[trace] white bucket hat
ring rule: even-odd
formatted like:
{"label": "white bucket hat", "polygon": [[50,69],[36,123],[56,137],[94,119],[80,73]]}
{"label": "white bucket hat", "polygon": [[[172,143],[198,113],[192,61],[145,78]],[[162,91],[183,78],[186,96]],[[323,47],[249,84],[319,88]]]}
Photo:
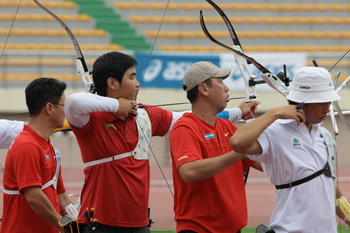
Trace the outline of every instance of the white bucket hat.
{"label": "white bucket hat", "polygon": [[183,83],[186,87],[186,92],[190,91],[192,89],[208,79],[213,77],[220,78],[226,78],[230,75],[231,71],[231,68],[222,69],[213,64],[213,63],[205,61],[201,61],[203,62],[198,62],[191,65],[187,70],[184,75]]}
{"label": "white bucket hat", "polygon": [[323,103],[335,101],[341,98],[336,92],[334,88],[330,73],[324,68],[318,67],[304,67],[297,70],[291,85],[291,90],[289,94],[286,98],[291,101],[299,103],[303,102],[308,103]]}

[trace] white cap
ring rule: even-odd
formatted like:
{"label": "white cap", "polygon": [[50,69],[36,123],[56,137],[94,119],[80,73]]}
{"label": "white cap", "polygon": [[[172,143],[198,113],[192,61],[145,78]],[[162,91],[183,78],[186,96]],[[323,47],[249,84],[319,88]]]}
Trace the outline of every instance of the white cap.
{"label": "white cap", "polygon": [[334,88],[330,73],[324,68],[318,67],[304,67],[297,70],[294,77],[289,94],[286,98],[291,101],[299,103],[303,102],[308,103],[323,103],[335,101],[341,98],[336,92]]}
{"label": "white cap", "polygon": [[210,62],[204,61],[200,62],[198,62],[191,65],[187,70],[184,75],[183,83],[186,87],[186,92],[190,91],[192,89],[208,79],[213,77],[220,78],[226,78],[230,75],[231,71],[231,68],[222,69],[218,67]]}

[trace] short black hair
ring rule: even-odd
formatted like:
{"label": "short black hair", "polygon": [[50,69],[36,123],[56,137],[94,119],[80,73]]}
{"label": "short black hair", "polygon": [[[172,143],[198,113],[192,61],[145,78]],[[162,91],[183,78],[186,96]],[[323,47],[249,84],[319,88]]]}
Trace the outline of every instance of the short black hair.
{"label": "short black hair", "polygon": [[30,117],[39,115],[40,112],[44,106],[48,103],[53,103],[57,104],[60,100],[66,88],[66,83],[54,78],[41,77],[32,81],[26,88],[25,91],[26,103],[30,116]]}
{"label": "short black hair", "polygon": [[126,54],[115,51],[104,54],[97,58],[93,65],[93,73],[92,75],[94,84],[95,84],[97,94],[101,96],[107,96],[107,82],[108,78],[113,78],[117,80],[121,85],[122,79],[125,73],[129,68],[134,67],[138,65],[137,61],[132,57]]}
{"label": "short black hair", "polygon": [[[187,92],[187,99],[191,102],[189,103],[194,103],[198,98],[198,85],[192,89],[191,90]],[[211,87],[212,86],[212,82],[211,78],[210,78],[205,81],[202,83],[206,83],[206,84]],[[183,84],[183,88],[185,91],[187,87],[184,85]]]}

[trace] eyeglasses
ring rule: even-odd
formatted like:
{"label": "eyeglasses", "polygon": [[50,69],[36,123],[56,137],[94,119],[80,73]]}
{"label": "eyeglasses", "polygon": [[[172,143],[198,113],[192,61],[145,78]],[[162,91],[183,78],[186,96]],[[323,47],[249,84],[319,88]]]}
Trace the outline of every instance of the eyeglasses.
{"label": "eyeglasses", "polygon": [[52,103],[53,105],[60,106],[64,107],[65,105],[64,104]]}
{"label": "eyeglasses", "polygon": [[[53,105],[60,106],[64,107],[66,105],[57,103],[52,103],[48,102]],[[42,106],[45,106],[49,103],[47,103]]]}

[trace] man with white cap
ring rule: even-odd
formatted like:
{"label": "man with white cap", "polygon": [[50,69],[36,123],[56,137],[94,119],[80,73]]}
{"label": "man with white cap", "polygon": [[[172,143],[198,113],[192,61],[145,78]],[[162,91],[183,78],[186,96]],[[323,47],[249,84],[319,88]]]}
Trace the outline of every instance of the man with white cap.
{"label": "man with white cap", "polygon": [[296,71],[290,93],[287,97],[290,105],[272,109],[253,121],[241,127],[230,140],[231,145],[234,150],[244,154],[251,159],[260,162],[269,179],[276,187],[276,205],[270,220],[270,226],[276,233],[299,232],[317,233],[322,232],[337,233],[335,200],[341,204],[336,213],[348,223],[350,216],[344,216],[344,212],[350,211],[349,206],[346,199],[336,187],[335,180],[334,164],[336,153],[335,142],[331,135],[321,124],[327,115],[331,102],[341,99],[339,95],[335,92],[330,74],[326,69],[318,67],[303,67]]}
{"label": "man with white cap", "polygon": [[247,209],[243,175],[244,171],[254,164],[255,168],[260,168],[259,164],[246,158],[243,154],[239,154],[233,151],[229,143],[229,139],[238,128],[229,121],[215,116],[224,109],[229,101],[228,87],[223,82],[229,75],[232,69],[222,69],[209,62],[196,62],[184,74],[183,87],[192,106],[192,113],[186,113],[176,122],[170,135],[170,144],[172,160],[174,189],[174,206],[176,225],[176,232],[186,233],[201,232],[215,232],[226,233],[239,232],[247,223]]}

